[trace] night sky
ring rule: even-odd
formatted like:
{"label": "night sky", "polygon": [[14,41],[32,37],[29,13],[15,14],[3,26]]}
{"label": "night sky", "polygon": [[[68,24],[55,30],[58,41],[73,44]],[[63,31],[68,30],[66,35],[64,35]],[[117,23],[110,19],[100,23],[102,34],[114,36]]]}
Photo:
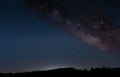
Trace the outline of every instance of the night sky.
{"label": "night sky", "polygon": [[[37,14],[33,12],[23,5],[22,0],[0,0],[0,52],[0,72],[20,72],[24,71],[41,70],[51,69],[63,67],[74,67],[78,69],[88,68],[88,69],[92,67],[104,67],[102,66],[109,67],[120,67],[120,53],[118,49],[118,53],[116,50],[114,51],[103,50],[94,46],[88,43],[83,39],[76,36],[70,32],[68,31],[63,27],[58,24],[54,23],[54,21],[51,21],[45,17]],[[101,10],[108,14],[110,14],[118,25],[119,28],[120,14],[120,6],[117,1],[113,3],[112,0],[105,0],[105,2],[98,2],[99,0],[88,1],[74,0],[60,0],[59,2],[67,9],[77,10],[82,8],[93,9]]]}

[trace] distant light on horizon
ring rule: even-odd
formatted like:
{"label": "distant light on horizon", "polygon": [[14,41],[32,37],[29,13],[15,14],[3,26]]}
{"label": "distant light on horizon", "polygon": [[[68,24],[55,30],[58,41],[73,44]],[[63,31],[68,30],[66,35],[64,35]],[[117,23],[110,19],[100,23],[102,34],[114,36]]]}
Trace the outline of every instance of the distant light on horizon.
{"label": "distant light on horizon", "polygon": [[62,68],[68,68],[66,66],[62,65],[50,65],[48,66],[47,66],[41,69],[41,70],[45,71],[43,70],[52,70]]}

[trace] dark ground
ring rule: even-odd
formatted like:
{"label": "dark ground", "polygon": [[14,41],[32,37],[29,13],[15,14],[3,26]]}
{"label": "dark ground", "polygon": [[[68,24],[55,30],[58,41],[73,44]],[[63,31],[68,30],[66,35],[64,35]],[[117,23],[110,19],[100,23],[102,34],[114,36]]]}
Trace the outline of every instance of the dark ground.
{"label": "dark ground", "polygon": [[99,68],[91,69],[90,71],[86,70],[79,70],[72,68],[59,68],[61,69],[57,69],[45,71],[37,71],[29,72],[15,73],[0,73],[0,77],[65,77],[63,76],[69,77],[67,76],[73,77],[88,76],[102,76],[100,77],[109,76],[120,77],[120,68]]}

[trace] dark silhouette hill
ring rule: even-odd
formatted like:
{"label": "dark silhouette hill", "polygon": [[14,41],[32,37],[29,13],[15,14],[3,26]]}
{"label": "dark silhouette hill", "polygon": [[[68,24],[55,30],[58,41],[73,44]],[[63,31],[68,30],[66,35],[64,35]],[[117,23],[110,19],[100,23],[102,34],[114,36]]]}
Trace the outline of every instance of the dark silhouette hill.
{"label": "dark silhouette hill", "polygon": [[88,71],[89,70],[79,70],[72,68],[60,68],[58,69],[51,70],[41,71],[35,71],[29,72],[15,73],[0,73],[0,77],[75,77],[90,76],[102,76],[100,77],[109,76],[120,77],[120,68],[92,68],[92,69]]}

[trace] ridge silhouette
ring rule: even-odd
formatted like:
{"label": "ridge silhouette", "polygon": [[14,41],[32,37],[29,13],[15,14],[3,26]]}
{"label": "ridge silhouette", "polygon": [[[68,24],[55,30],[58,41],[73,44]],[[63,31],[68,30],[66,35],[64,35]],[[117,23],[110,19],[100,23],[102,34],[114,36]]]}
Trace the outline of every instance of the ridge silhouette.
{"label": "ridge silhouette", "polygon": [[0,77],[64,77],[65,76],[70,77],[68,76],[73,77],[88,76],[111,76],[120,77],[120,68],[91,68],[91,70],[85,70],[87,69],[81,70],[80,70],[73,68],[59,68],[57,69],[50,70],[38,71],[27,72],[15,73],[0,73]]}

